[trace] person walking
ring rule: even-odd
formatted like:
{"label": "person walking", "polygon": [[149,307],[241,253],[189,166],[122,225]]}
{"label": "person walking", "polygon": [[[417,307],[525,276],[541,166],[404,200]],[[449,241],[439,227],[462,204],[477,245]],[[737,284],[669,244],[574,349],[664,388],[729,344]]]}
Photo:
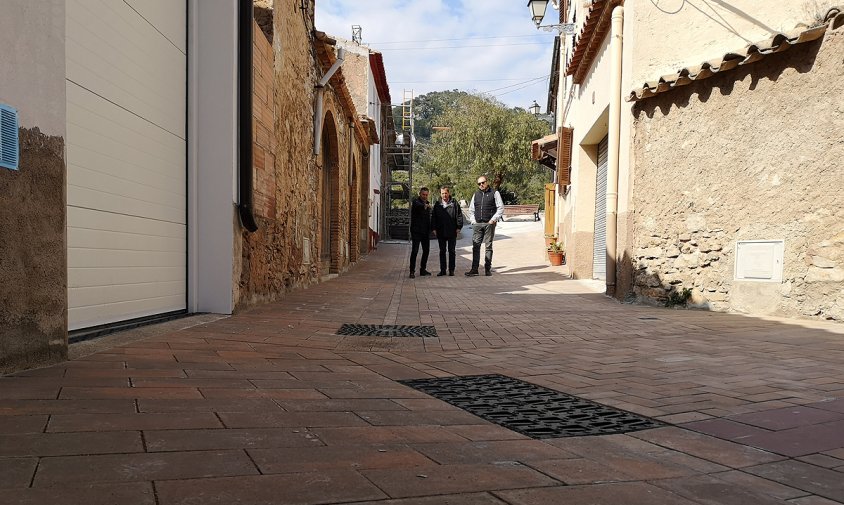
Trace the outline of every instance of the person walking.
{"label": "person walking", "polygon": [[504,210],[504,203],[498,190],[493,191],[489,185],[487,177],[482,175],[477,180],[478,188],[468,206],[470,221],[473,225],[472,248],[473,256],[471,269],[464,274],[468,276],[478,276],[481,242],[485,247],[485,260],[484,267],[486,276],[491,276],[491,272],[493,252],[493,240],[497,222],[502,217]]}
{"label": "person walking", "polygon": [[422,187],[419,192],[419,196],[411,201],[410,228],[412,246],[410,260],[410,271],[409,278],[415,278],[416,260],[420,244],[422,248],[422,254],[420,262],[420,276],[428,276],[432,274],[426,268],[429,254],[431,225],[431,205],[428,200],[429,192],[428,187]]}
{"label": "person walking", "polygon": [[[432,213],[432,226],[439,245],[439,252],[440,270],[437,276],[446,276],[446,265],[448,268],[448,276],[454,276],[456,255],[455,251],[457,236],[463,226],[463,216],[459,203],[451,198],[449,186],[443,186],[440,190],[441,200],[435,204]],[[448,256],[448,263],[446,263],[446,252]]]}

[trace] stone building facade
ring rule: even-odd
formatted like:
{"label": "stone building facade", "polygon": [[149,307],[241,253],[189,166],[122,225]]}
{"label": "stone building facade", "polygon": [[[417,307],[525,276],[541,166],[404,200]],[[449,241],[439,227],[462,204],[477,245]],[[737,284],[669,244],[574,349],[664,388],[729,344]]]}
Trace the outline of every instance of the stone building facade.
{"label": "stone building facade", "polygon": [[[844,125],[844,68],[840,65],[844,46],[844,28],[831,26],[822,37],[764,57],[759,61],[636,102],[633,153],[637,169],[634,182],[634,292],[641,301],[663,302],[671,291],[692,289],[691,303],[696,306],[756,314],[817,317],[844,321],[844,168],[841,163],[844,147],[840,133]],[[782,282],[736,279],[737,245],[738,241],[783,240]]]}
{"label": "stone building facade", "polygon": [[[839,257],[841,202],[836,199],[840,176],[831,172],[842,149],[833,132],[839,130],[840,67],[835,69],[825,48],[838,44],[833,28],[823,42],[804,40],[823,21],[831,0],[796,5],[792,0],[773,0],[762,5],[752,0],[712,6],[713,15],[687,3],[672,9],[642,0],[596,0],[584,3],[560,0],[560,21],[576,24],[574,37],[561,36],[552,68],[562,69],[549,91],[549,110],[556,113],[560,135],[556,191],[557,234],[566,247],[568,267],[573,277],[605,280],[607,294],[620,300],[664,303],[671,293],[690,288],[693,306],[750,313],[840,318],[841,291]],[[758,276],[740,274],[760,257],[777,253],[783,247],[782,274],[761,283]],[[734,258],[737,248],[754,254]],[[759,253],[762,242],[773,248]]]}
{"label": "stone building facade", "polygon": [[277,9],[267,15],[267,9],[256,7],[258,19],[273,19],[273,30],[255,28],[253,113],[254,139],[254,204],[258,231],[250,232],[237,226],[235,245],[240,261],[235,263],[235,308],[242,308],[253,304],[275,300],[289,290],[309,285],[346,269],[361,257],[360,224],[368,219],[359,197],[368,181],[367,160],[370,144],[366,128],[360,121],[346,84],[342,64],[322,91],[322,116],[315,120],[318,82],[337,59],[333,39],[316,31],[313,22],[314,2],[308,2],[304,13],[297,9]]}

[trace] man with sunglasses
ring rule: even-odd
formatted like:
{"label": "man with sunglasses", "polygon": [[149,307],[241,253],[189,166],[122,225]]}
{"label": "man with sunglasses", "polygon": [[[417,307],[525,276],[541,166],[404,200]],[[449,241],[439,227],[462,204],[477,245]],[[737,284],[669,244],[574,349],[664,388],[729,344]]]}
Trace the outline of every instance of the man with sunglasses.
{"label": "man with sunglasses", "polygon": [[485,260],[484,267],[486,276],[491,276],[493,249],[492,245],[496,224],[503,214],[504,206],[500,193],[490,187],[486,176],[482,175],[477,180],[478,188],[468,206],[470,221],[473,225],[472,247],[473,255],[471,270],[465,272],[465,276],[478,276],[481,242],[485,247]]}

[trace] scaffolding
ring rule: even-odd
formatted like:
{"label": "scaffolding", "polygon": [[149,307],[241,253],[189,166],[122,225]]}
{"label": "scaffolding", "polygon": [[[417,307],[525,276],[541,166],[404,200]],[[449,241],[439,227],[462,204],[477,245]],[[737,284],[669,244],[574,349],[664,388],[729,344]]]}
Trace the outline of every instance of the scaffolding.
{"label": "scaffolding", "polygon": [[[410,202],[412,197],[413,177],[413,152],[415,140],[414,133],[413,99],[413,90],[404,90],[401,104],[389,106],[389,115],[393,128],[386,147],[384,160],[386,176],[385,181],[385,186],[382,190],[384,201],[386,231],[385,238],[393,240],[410,240]],[[400,110],[400,129],[396,129],[394,114],[396,109]]]}

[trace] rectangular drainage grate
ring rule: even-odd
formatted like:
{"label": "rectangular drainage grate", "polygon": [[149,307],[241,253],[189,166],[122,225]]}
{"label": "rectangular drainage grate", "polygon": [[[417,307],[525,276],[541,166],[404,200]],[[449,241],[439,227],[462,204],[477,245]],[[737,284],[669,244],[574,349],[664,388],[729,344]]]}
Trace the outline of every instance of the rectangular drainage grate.
{"label": "rectangular drainage grate", "polygon": [[494,374],[488,375],[405,380],[399,382],[463,409],[484,419],[535,439],[624,433],[659,427],[664,424],[657,421],[509,377]]}
{"label": "rectangular drainage grate", "polygon": [[337,332],[338,335],[367,336],[396,337],[437,337],[436,327],[432,326],[391,325],[390,325],[343,324]]}

